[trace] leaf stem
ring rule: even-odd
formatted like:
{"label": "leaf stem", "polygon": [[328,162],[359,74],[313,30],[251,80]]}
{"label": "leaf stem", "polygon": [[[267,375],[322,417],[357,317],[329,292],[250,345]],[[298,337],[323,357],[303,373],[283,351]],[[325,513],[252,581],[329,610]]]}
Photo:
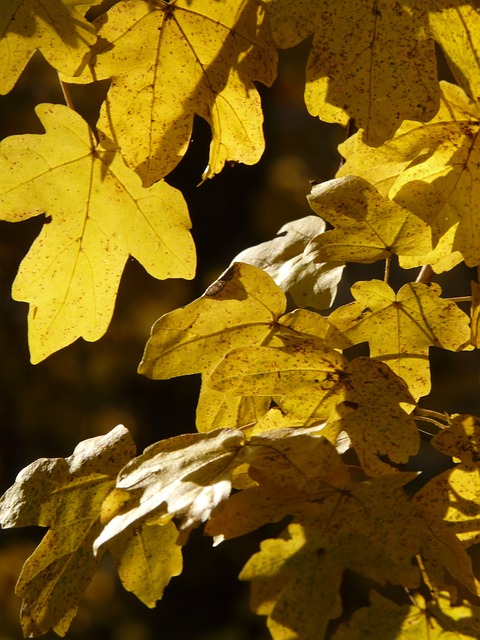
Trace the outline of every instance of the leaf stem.
{"label": "leaf stem", "polygon": [[422,421],[431,423],[435,425],[442,430],[448,428],[449,424],[449,416],[445,414],[431,410],[416,407],[412,413],[414,419]]}
{"label": "leaf stem", "polygon": [[390,274],[391,258],[390,256],[385,259],[384,282],[388,284]]}
{"label": "leaf stem", "polygon": [[421,270],[416,280],[416,282],[424,283],[428,283],[432,280],[434,273],[432,267],[429,265],[424,265]]}
{"label": "leaf stem", "polygon": [[472,296],[460,296],[456,297],[452,297],[446,298],[447,300],[455,302],[471,302],[472,300]]}

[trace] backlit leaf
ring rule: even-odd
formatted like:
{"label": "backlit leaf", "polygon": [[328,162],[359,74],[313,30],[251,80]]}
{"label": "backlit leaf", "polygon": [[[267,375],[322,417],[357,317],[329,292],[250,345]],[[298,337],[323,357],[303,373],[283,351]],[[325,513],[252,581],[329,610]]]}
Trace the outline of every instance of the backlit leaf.
{"label": "backlit leaf", "polygon": [[350,176],[315,185],[308,199],[310,205],[315,212],[334,226],[335,230],[323,233],[312,240],[306,249],[307,257],[317,262],[339,259],[348,261],[369,263],[389,257],[393,254],[402,255],[416,255],[428,253],[432,248],[430,228],[425,222],[394,202],[381,196],[375,188],[362,179]]}
{"label": "backlit leaf", "polygon": [[277,318],[285,312],[286,302],[285,295],[268,274],[254,266],[236,263],[208,288],[203,296],[186,306],[164,315],[154,325],[139,368],[139,373],[155,379],[166,379],[177,376],[210,371],[220,361],[224,354],[240,345],[261,344],[273,331]]}
{"label": "backlit leaf", "polygon": [[145,0],[123,0],[95,22],[100,36],[99,43],[93,50],[93,70],[87,69],[79,81],[88,82],[94,79],[112,78],[112,86],[102,109],[98,126],[100,132],[119,145],[127,163],[139,173],[145,186],[150,185],[169,173],[183,157],[190,141],[194,114],[199,115],[211,125],[212,133],[209,162],[204,177],[210,177],[222,170],[225,161],[238,161],[248,164],[255,164],[263,153],[264,145],[262,128],[263,118],[260,100],[253,81],[257,80],[270,86],[276,74],[276,51],[270,40],[263,7],[257,0],[220,2],[204,0],[152,3]]}
{"label": "backlit leaf", "polygon": [[480,158],[480,109],[478,103],[468,97],[460,87],[442,81],[442,96],[440,108],[436,116],[426,124],[408,121],[400,127],[394,138],[375,150],[366,145],[360,132],[341,145],[340,152],[348,159],[339,172],[339,176],[353,174],[364,178],[379,189],[383,195],[387,195],[431,225],[435,245],[450,228],[456,226],[452,251],[461,251],[468,266],[480,265],[480,226],[472,202],[478,201],[480,190],[480,176],[478,169]]}
{"label": "backlit leaf", "polygon": [[252,580],[251,607],[257,614],[268,616],[267,624],[274,640],[293,640],[297,638],[304,640],[317,640],[323,636],[329,621],[341,615],[342,607],[339,590],[343,573],[343,568],[336,558],[321,548],[314,530],[306,529],[294,524],[289,527],[284,539],[269,539],[261,542],[261,551],[252,556],[243,569],[240,575],[241,580]]}
{"label": "backlit leaf", "polygon": [[136,174],[128,169],[118,155],[97,145],[88,125],[72,110],[60,105],[40,105],[36,110],[48,133],[40,135],[13,136],[2,142],[0,149],[0,191],[2,198],[0,216],[4,220],[16,222],[45,212],[48,217],[38,238],[23,261],[13,286],[13,298],[29,303],[29,342],[32,362],[36,363],[80,337],[92,342],[99,339],[107,330],[113,311],[120,278],[129,255],[134,256],[153,277],[160,278],[180,277],[193,278],[195,269],[195,250],[189,230],[190,223],[185,202],[179,192],[163,182],[144,190]]}
{"label": "backlit leaf", "polygon": [[108,543],[108,549],[113,558],[123,585],[127,590],[132,592],[145,604],[150,607],[154,607],[163,594],[164,589],[172,577],[180,574],[182,570],[182,558],[181,547],[178,543],[178,530],[172,521],[160,522],[148,521],[135,527],[133,531],[129,530],[123,531]]}
{"label": "backlit leaf", "polygon": [[0,500],[0,522],[3,527],[37,525],[50,527],[47,534],[25,564],[17,584],[17,594],[23,599],[21,617],[24,635],[41,635],[53,628],[58,635],[65,635],[76,612],[81,597],[91,579],[100,558],[93,555],[92,545],[102,529],[100,518],[102,502],[114,487],[116,474],[136,452],[128,431],[119,425],[108,434],[81,442],[70,457],[65,459],[39,459],[19,474],[15,483]]}
{"label": "backlit leaf", "polygon": [[396,295],[386,283],[376,280],[355,283],[351,289],[356,302],[339,308],[330,315],[329,322],[337,328],[353,344],[368,342],[370,349],[370,356],[386,362],[393,371],[405,380],[413,396],[417,398],[428,394],[431,386],[430,381],[428,351],[431,345],[455,351],[470,339],[469,317],[453,302],[439,298],[441,290],[437,284],[409,283],[403,286]]}
{"label": "backlit leaf", "polygon": [[202,383],[196,410],[196,427],[199,432],[204,432],[226,427],[238,427],[257,422],[266,412],[270,405],[270,397],[234,397],[225,393],[215,390],[206,383]]}
{"label": "backlit leaf", "polygon": [[429,13],[429,23],[433,36],[442,48],[457,83],[474,99],[480,99],[480,69],[479,65],[480,53],[480,14],[474,0],[450,0],[446,3],[442,0],[429,0],[432,9]]}
{"label": "backlit leaf", "polygon": [[479,612],[477,607],[467,604],[452,606],[448,594],[441,593],[437,594],[436,599],[426,603],[421,596],[415,595],[416,604],[407,604],[399,605],[373,591],[370,595],[371,606],[358,609],[348,622],[342,624],[333,636],[333,640],[370,640],[374,637],[391,638],[399,640],[465,640],[477,638],[480,632]]}
{"label": "backlit leaf", "polygon": [[301,0],[294,3],[289,0],[270,0],[268,4],[275,41],[282,48],[292,47],[312,33],[314,37],[306,71],[305,102],[310,113],[326,121],[345,125],[351,117],[364,131],[367,144],[378,145],[390,138],[404,119],[415,119],[424,122],[432,118],[438,108],[438,93],[434,47],[428,31],[427,3],[409,3],[387,0],[354,0],[347,3]]}
{"label": "backlit leaf", "polygon": [[0,6],[0,58],[2,62],[2,72],[0,76],[0,94],[6,94],[11,90],[34,52],[39,49],[47,61],[56,69],[72,76],[78,72],[90,55],[90,46],[94,44],[97,38],[95,29],[75,8],[73,2],[65,2],[59,0],[3,0]]}
{"label": "backlit leaf", "polygon": [[451,455],[455,462],[461,462],[463,468],[470,470],[477,469],[480,465],[480,418],[470,415],[458,415],[451,418],[450,426],[436,434],[431,442],[433,446],[446,455]]}

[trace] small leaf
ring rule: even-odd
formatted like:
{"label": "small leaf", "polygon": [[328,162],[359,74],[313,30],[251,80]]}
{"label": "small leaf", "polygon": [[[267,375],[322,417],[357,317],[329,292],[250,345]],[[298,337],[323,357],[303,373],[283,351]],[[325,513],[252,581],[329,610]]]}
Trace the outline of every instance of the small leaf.
{"label": "small leaf", "polygon": [[132,592],[145,604],[149,607],[154,607],[162,595],[171,578],[180,574],[182,570],[182,558],[181,547],[178,543],[178,531],[173,521],[162,521],[157,524],[154,520],[147,521],[133,529],[122,532],[108,543],[108,548],[113,558],[123,585],[127,590]]}

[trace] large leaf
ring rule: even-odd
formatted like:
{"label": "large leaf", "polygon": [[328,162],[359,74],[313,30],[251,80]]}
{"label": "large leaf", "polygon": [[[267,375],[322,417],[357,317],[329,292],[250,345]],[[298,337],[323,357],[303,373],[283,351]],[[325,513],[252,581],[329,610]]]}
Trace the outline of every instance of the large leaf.
{"label": "large leaf", "polygon": [[474,205],[480,197],[480,174],[478,168],[480,161],[480,109],[478,103],[467,96],[460,87],[441,82],[442,98],[439,113],[425,125],[418,122],[405,122],[397,132],[394,138],[377,149],[373,149],[366,144],[361,131],[340,146],[340,151],[347,160],[339,172],[339,176],[353,174],[365,178],[381,192],[426,221],[432,228],[434,245],[453,227],[454,236],[451,246],[453,251],[460,251],[469,267],[480,264],[480,224]]}
{"label": "large leaf", "polygon": [[469,318],[454,302],[439,298],[441,290],[437,284],[410,283],[402,287],[396,295],[386,283],[376,280],[365,282],[357,282],[351,289],[355,302],[337,309],[329,316],[329,322],[333,325],[353,344],[368,342],[370,349],[370,356],[385,361],[394,372],[405,380],[411,393],[416,399],[429,393],[431,387],[430,382],[428,350],[431,345],[455,351],[468,342],[470,337]]}
{"label": "large leaf", "polygon": [[98,127],[101,133],[119,145],[128,164],[138,172],[145,185],[150,185],[170,172],[183,156],[190,141],[194,114],[199,115],[211,124],[212,134],[209,162],[204,174],[206,178],[219,172],[227,160],[252,164],[258,161],[264,149],[262,126],[263,118],[260,99],[252,80],[258,80],[268,85],[272,83],[276,72],[276,51],[270,40],[263,8],[257,0],[220,2],[179,0],[169,3],[152,3],[145,0],[123,0],[96,21],[100,37],[98,45],[93,50],[93,69],[87,69],[79,81],[87,82],[93,79],[112,78],[112,85],[100,116]]}
{"label": "large leaf", "polygon": [[88,58],[90,53],[90,47],[97,39],[96,32],[93,26],[83,18],[73,5],[77,3],[58,0],[2,0],[0,7],[0,58],[2,62],[2,72],[0,76],[0,94],[6,94],[11,90],[34,52],[39,49],[49,63],[58,70],[70,75],[75,75]]}
{"label": "large leaf", "polygon": [[36,110],[48,133],[40,135],[13,136],[3,141],[0,147],[0,192],[2,199],[0,213],[2,219],[14,222],[45,212],[48,217],[40,235],[23,261],[13,287],[13,298],[29,303],[29,340],[32,362],[36,363],[80,337],[90,341],[98,340],[107,330],[112,315],[121,274],[129,255],[134,256],[152,276],[159,278],[179,277],[193,278],[195,270],[195,248],[189,231],[190,222],[185,202],[179,192],[163,182],[147,190],[143,189],[135,173],[126,168],[118,154],[97,145],[91,131],[79,115],[62,105],[40,105]]}
{"label": "large leaf", "polygon": [[114,487],[116,474],[136,453],[128,431],[119,425],[108,434],[81,442],[70,457],[65,459],[39,459],[19,473],[15,483],[0,499],[0,522],[3,527],[38,525],[50,528],[41,543],[25,564],[17,584],[17,592],[23,599],[21,615],[22,627],[25,635],[42,635],[52,628],[60,635],[65,635],[76,612],[81,597],[91,578],[100,558],[93,555],[92,545],[102,529],[100,517],[102,503]]}
{"label": "large leaf", "polygon": [[260,344],[274,332],[276,321],[285,311],[286,303],[285,295],[268,274],[256,267],[236,262],[214,283],[208,288],[203,296],[186,306],[164,315],[154,325],[138,372],[155,379],[163,379],[196,373],[209,373],[225,353],[240,345]]}
{"label": "large leaf", "polygon": [[313,33],[313,43],[307,64],[305,102],[310,113],[326,121],[346,125],[350,117],[365,130],[365,139],[368,144],[377,145],[390,138],[404,119],[415,119],[424,122],[433,117],[438,108],[438,90],[434,46],[428,31],[427,3],[408,3],[389,0],[352,0],[345,2],[298,0],[269,0],[268,4],[275,40],[280,47],[291,47]]}

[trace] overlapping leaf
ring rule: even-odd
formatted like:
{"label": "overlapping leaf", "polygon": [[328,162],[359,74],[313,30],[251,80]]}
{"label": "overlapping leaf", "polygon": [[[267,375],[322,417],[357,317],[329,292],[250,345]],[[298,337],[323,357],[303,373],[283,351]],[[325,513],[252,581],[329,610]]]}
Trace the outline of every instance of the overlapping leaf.
{"label": "overlapping leaf", "polygon": [[459,309],[455,303],[440,298],[441,290],[437,284],[410,283],[402,287],[397,294],[385,283],[377,280],[366,282],[357,282],[351,289],[356,302],[339,308],[330,315],[329,320],[353,344],[368,342],[370,347],[370,355],[387,363],[395,373],[405,380],[413,396],[418,398],[429,393],[430,385],[428,350],[430,346],[436,346],[455,351],[470,340],[469,320],[467,315]]}
{"label": "overlapping leaf", "polygon": [[258,162],[264,147],[262,127],[263,119],[261,104],[253,79],[270,85],[276,74],[276,51],[270,40],[263,8],[258,0],[222,2],[178,0],[170,3],[152,3],[145,0],[125,0],[115,5],[107,14],[96,21],[100,37],[98,46],[93,49],[93,68],[86,69],[80,80],[89,82],[93,79],[112,78],[112,85],[101,113],[98,125],[100,132],[118,144],[128,164],[138,172],[145,186],[150,185],[169,173],[183,156],[190,141],[194,113],[208,121],[212,129],[212,143],[205,178],[218,173],[227,160],[252,164]]}
{"label": "overlapping leaf", "polygon": [[376,187],[382,193],[425,220],[432,228],[434,245],[451,229],[455,227],[451,251],[460,251],[469,267],[480,264],[480,226],[474,205],[480,197],[480,174],[478,168],[480,160],[480,109],[478,103],[469,98],[460,87],[441,82],[442,98],[439,113],[425,125],[418,122],[405,122],[397,132],[394,138],[377,149],[373,149],[366,145],[360,132],[340,146],[340,151],[348,160],[339,172],[339,176],[353,174],[364,178]]}
{"label": "overlapping leaf", "polygon": [[93,553],[92,544],[102,529],[100,514],[103,501],[115,485],[116,474],[136,453],[128,431],[120,425],[106,435],[81,442],[68,459],[40,459],[33,463],[19,474],[15,483],[0,500],[0,522],[3,527],[16,527],[33,525],[48,526],[49,530],[33,554],[25,563],[17,585],[17,592],[23,599],[21,617],[24,635],[42,635],[52,628],[60,635],[65,635],[76,612],[79,601],[94,572],[99,560]]}
{"label": "overlapping leaf", "polygon": [[402,463],[417,452],[419,443],[417,430],[411,418],[400,408],[399,403],[412,403],[412,399],[403,382],[392,373],[385,364],[360,357],[349,363],[337,352],[315,337],[288,338],[283,336],[284,347],[258,347],[238,348],[228,353],[213,371],[207,382],[216,389],[237,396],[275,396],[280,409],[290,417],[281,426],[303,425],[307,426],[330,419],[325,435],[335,444],[342,431],[346,431],[351,438],[366,472],[373,475],[386,472],[389,468],[387,462]]}
{"label": "overlapping leaf", "polygon": [[6,94],[11,90],[34,52],[39,49],[48,62],[56,69],[70,75],[75,75],[90,56],[90,46],[94,44],[97,38],[95,29],[73,6],[78,3],[59,0],[3,0],[0,6],[0,58],[2,62],[2,73],[0,77],[0,94]]}
{"label": "overlapping leaf", "polygon": [[136,174],[127,169],[117,153],[98,147],[87,124],[75,112],[61,105],[40,105],[36,110],[48,133],[40,135],[12,136],[0,145],[1,201],[0,218],[15,222],[45,212],[48,217],[40,235],[23,261],[13,287],[13,298],[29,303],[29,340],[32,362],[37,362],[80,337],[90,341],[98,340],[107,330],[112,315],[120,279],[128,255],[135,256],[150,274],[158,278],[180,277],[193,278],[195,270],[195,248],[189,231],[190,222],[185,202],[179,192],[163,182],[144,190]]}
{"label": "overlapping leaf", "polygon": [[323,0],[314,3],[304,0],[293,3],[289,0],[270,0],[268,5],[275,39],[279,47],[291,47],[313,33],[314,37],[311,52],[307,63],[305,101],[310,113],[328,122],[347,124],[349,118],[353,118],[358,126],[365,130],[365,139],[368,144],[377,145],[390,138],[404,119],[415,119],[424,122],[433,117],[438,108],[438,92],[434,46],[429,36],[427,6],[423,3],[408,4],[386,0],[356,0],[345,3],[334,3]]}
{"label": "overlapping leaf", "polygon": [[[340,615],[341,610],[338,592],[344,569],[348,567],[383,583],[387,580],[395,584],[417,586],[419,575],[412,563],[412,558],[419,548],[418,524],[407,499],[400,486],[411,479],[411,473],[402,477],[397,475],[379,478],[370,483],[360,483],[346,490],[326,491],[314,497],[312,492],[308,506],[297,497],[296,507],[292,500],[291,509],[299,512],[298,518],[303,526],[296,522],[290,525],[287,533],[279,539],[263,541],[260,551],[248,561],[239,577],[252,581],[252,606],[257,613],[269,616],[268,625],[274,638],[323,638],[326,625],[329,620]],[[280,492],[272,493],[272,511],[281,501]],[[314,605],[311,598],[316,596],[323,606]],[[235,514],[240,519],[245,514],[236,510]]]}
{"label": "overlapping leaf", "polygon": [[225,353],[240,345],[260,344],[270,336],[274,329],[276,321],[285,311],[286,303],[285,295],[268,274],[254,266],[236,263],[208,288],[203,296],[186,306],[163,316],[155,323],[142,360],[139,367],[139,372],[155,379],[163,379],[196,373],[209,373]]}
{"label": "overlapping leaf", "polygon": [[306,250],[308,243],[319,235],[325,232],[326,226],[324,221],[314,216],[307,217],[285,224],[278,232],[276,238],[253,247],[246,249],[236,256],[235,261],[252,264],[266,271],[283,290],[290,295],[295,305],[299,307],[312,307],[316,309],[325,309],[331,306],[335,298],[339,281],[342,276],[344,265],[340,263],[341,256],[334,255],[327,259],[330,261],[319,265],[320,259],[315,264]]}
{"label": "overlapping leaf", "polygon": [[415,604],[408,604],[400,605],[372,591],[370,595],[370,606],[357,610],[349,621],[341,625],[334,635],[332,640],[369,640],[374,637],[393,638],[400,640],[420,640],[426,638],[430,640],[466,640],[478,638],[480,633],[479,612],[478,607],[464,603],[452,607],[448,594],[438,593],[435,599],[426,603],[420,595],[415,595]]}
{"label": "overlapping leaf", "polygon": [[347,176],[320,184],[314,187],[308,199],[310,205],[315,212],[334,226],[335,230],[324,233],[311,240],[306,251],[306,258],[316,263],[336,259],[348,261],[369,263],[389,257],[393,254],[402,255],[424,255],[432,249],[431,228],[422,220],[407,210],[380,195],[377,190],[363,179],[352,176]]}

